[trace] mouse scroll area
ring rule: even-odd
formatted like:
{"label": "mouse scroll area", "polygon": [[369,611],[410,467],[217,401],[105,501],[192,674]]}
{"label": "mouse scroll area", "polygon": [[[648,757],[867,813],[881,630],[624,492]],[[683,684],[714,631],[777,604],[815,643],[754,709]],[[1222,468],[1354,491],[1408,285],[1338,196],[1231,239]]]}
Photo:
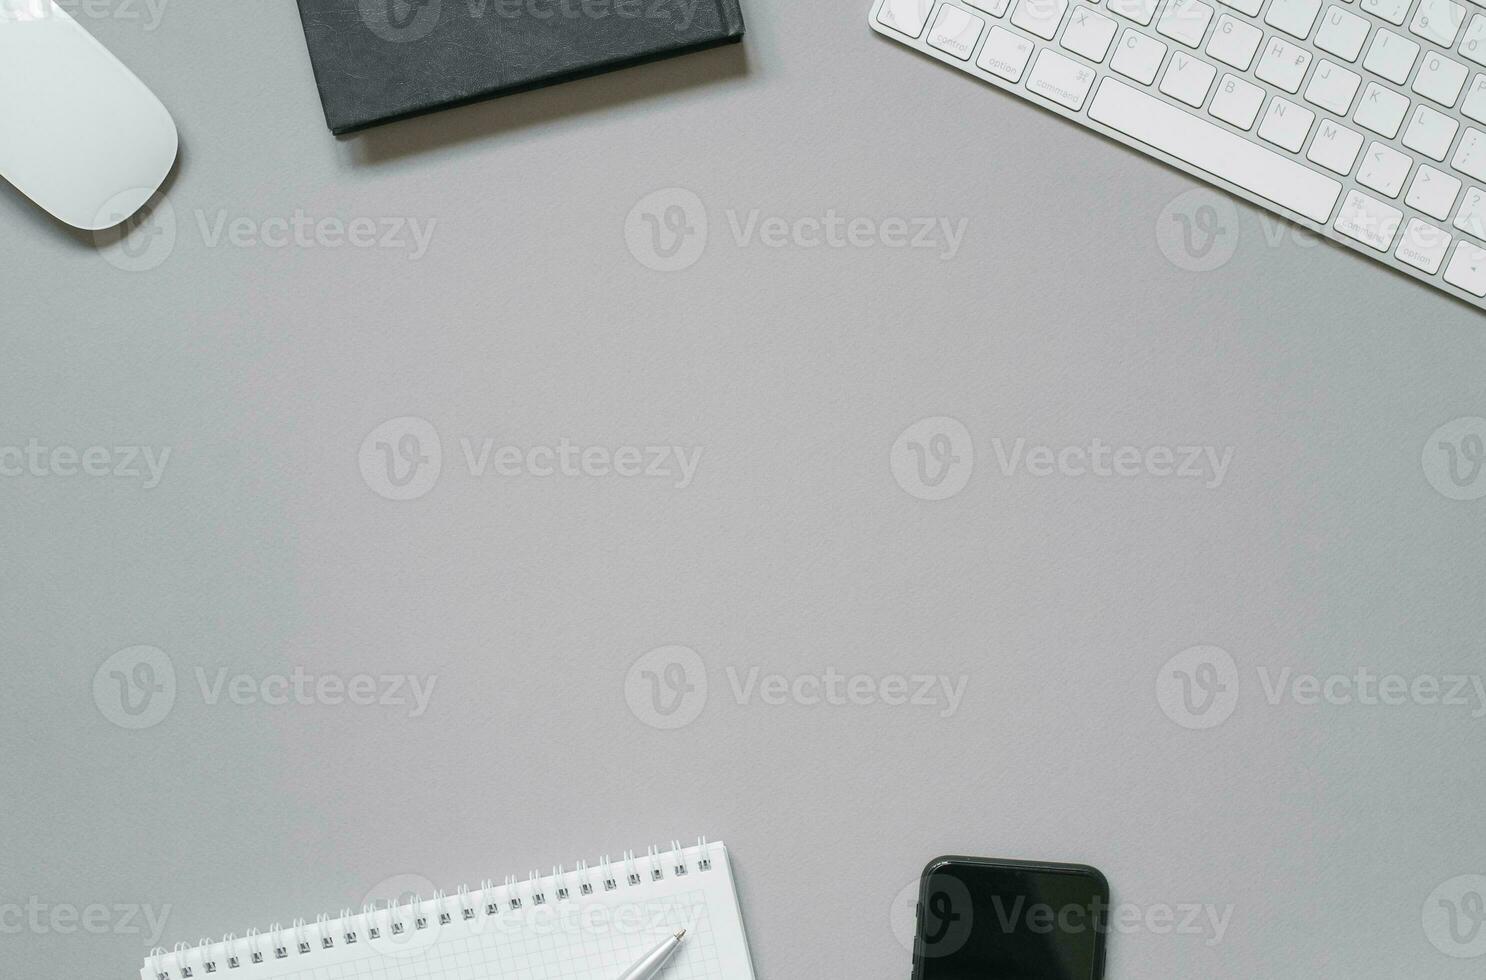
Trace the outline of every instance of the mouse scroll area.
{"label": "mouse scroll area", "polygon": [[0,175],[49,213],[70,226],[95,232],[124,222],[141,208],[166,180],[178,152],[178,130],[164,105],[137,77],[52,0],[15,0],[0,4]]}

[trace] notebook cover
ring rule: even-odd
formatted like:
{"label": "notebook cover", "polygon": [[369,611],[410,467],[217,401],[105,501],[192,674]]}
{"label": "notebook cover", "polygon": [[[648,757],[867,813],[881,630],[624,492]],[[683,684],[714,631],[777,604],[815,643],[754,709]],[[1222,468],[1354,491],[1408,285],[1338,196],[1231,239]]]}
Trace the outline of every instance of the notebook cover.
{"label": "notebook cover", "polygon": [[741,40],[745,30],[738,0],[298,0],[311,59],[329,127],[338,134],[440,109]]}

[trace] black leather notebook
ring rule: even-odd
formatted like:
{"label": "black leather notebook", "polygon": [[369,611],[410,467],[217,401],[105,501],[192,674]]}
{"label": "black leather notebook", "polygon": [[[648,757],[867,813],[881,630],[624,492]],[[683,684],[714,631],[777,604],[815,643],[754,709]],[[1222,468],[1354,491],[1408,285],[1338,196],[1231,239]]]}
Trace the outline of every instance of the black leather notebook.
{"label": "black leather notebook", "polygon": [[329,127],[338,134],[440,109],[741,40],[744,26],[738,0],[298,0],[310,54]]}

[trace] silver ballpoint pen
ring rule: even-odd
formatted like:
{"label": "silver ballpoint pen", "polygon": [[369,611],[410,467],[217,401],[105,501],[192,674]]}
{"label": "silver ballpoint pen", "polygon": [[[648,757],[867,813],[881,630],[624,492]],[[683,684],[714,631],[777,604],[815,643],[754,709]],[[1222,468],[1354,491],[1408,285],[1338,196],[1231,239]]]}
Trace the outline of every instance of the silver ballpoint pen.
{"label": "silver ballpoint pen", "polygon": [[618,980],[649,980],[658,975],[679,948],[686,933],[684,928],[674,935],[668,938],[622,975]]}

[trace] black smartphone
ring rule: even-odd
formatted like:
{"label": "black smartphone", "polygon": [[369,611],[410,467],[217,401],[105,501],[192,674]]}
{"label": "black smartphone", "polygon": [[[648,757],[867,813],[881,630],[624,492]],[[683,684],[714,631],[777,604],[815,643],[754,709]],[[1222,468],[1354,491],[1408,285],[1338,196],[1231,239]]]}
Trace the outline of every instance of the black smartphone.
{"label": "black smartphone", "polygon": [[948,856],[931,861],[923,872],[917,911],[917,934],[914,953],[914,980],[1103,980],[1110,913],[1110,889],[1104,875],[1092,866]]}

